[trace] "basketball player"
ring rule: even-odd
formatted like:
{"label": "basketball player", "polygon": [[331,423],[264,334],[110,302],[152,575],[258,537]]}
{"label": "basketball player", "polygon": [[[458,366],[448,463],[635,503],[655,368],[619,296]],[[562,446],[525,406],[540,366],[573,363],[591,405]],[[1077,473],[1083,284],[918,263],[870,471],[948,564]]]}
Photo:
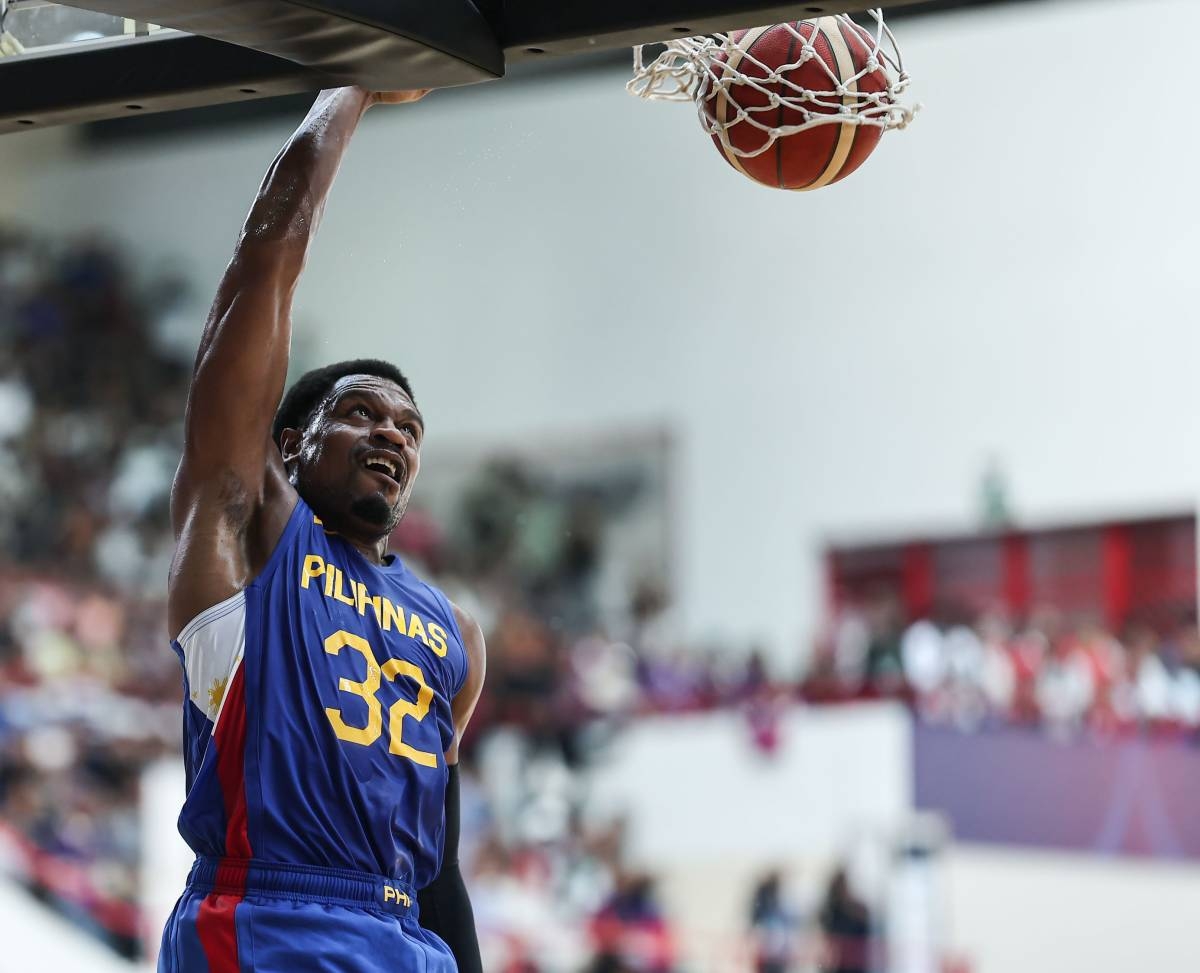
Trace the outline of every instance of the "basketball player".
{"label": "basketball player", "polygon": [[185,759],[188,790],[178,828],[198,857],[164,933],[158,970],[170,973],[368,973],[401,971],[477,973],[481,968],[473,917],[458,867],[458,746],[484,679],[484,643],[478,624],[386,551],[388,538],[404,513],[418,472],[425,425],[408,381],[393,365],[374,360],[345,362],[309,372],[281,398],[289,359],[291,301],[337,170],[361,116],[372,104],[416,101],[424,92],[381,94],[346,88],[323,93],[269,168],[224,274],[201,340],[187,405],[184,454],[174,482],[171,510],[177,545],[169,583],[168,618],[174,648],[185,667]]}

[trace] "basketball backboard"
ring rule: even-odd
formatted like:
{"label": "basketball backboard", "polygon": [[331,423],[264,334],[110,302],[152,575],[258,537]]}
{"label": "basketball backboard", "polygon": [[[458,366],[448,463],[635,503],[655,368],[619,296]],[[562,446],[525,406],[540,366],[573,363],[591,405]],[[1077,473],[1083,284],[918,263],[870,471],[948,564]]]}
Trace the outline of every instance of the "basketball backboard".
{"label": "basketball backboard", "polygon": [[[868,0],[805,0],[799,3],[772,3],[767,0],[321,0],[89,0],[62,5],[39,0],[0,0],[4,39],[0,43],[0,133],[312,90],[335,84],[357,83],[378,90],[464,85],[502,77],[507,67],[517,62],[607,50],[666,39],[869,8]],[[893,0],[889,8],[923,6],[922,0]]]}

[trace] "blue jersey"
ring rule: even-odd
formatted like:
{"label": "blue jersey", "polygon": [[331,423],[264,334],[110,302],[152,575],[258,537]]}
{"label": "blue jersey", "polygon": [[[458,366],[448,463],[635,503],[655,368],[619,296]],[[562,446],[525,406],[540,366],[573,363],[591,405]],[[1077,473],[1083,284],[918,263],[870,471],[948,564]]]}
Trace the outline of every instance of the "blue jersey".
{"label": "blue jersey", "polygon": [[301,499],[264,570],[245,590],[195,617],[172,643],[185,668],[185,760],[188,793],[178,824],[181,834],[199,857],[235,862],[283,863],[391,877],[415,890],[427,885],[440,870],[447,771],[444,754],[454,740],[451,701],[466,679],[468,663],[459,628],[445,595],[417,578],[398,558],[377,566],[341,538],[327,531]]}

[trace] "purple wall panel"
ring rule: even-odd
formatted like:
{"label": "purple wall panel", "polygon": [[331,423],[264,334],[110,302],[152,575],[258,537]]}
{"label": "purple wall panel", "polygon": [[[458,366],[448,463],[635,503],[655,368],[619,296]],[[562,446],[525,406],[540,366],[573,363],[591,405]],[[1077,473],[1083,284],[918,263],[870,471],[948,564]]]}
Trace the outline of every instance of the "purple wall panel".
{"label": "purple wall panel", "polygon": [[1181,741],[1138,738],[1055,742],[1036,729],[997,728],[969,734],[915,724],[916,799],[918,808],[941,811],[951,822],[956,839],[1109,853],[1200,859],[1200,747]]}

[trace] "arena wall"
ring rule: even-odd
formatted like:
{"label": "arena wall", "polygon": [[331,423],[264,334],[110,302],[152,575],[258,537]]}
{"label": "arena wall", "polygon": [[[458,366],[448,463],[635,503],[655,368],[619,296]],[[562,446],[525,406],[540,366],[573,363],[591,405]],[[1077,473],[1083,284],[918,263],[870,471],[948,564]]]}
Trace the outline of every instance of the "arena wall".
{"label": "arena wall", "polygon": [[30,970],[83,971],[90,973],[144,973],[143,968],[122,959],[71,922],[52,913],[7,878],[0,878],[0,938],[5,945],[0,957],[0,973],[25,973]]}
{"label": "arena wall", "polygon": [[960,845],[951,849],[946,861],[953,942],[957,951],[972,961],[971,973],[1006,973],[1015,969],[1030,973],[1057,973],[1065,969],[1104,973],[1182,969],[1181,958],[1190,955],[1195,890],[1200,884],[1200,867],[1125,859]]}

